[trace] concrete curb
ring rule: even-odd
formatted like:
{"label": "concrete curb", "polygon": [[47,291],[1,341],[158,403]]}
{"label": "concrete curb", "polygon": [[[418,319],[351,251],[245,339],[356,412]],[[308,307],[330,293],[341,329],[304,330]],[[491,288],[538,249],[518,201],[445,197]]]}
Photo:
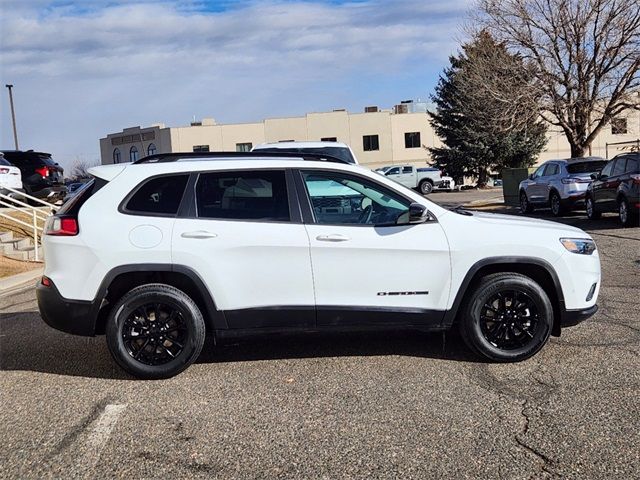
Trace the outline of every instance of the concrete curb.
{"label": "concrete curb", "polygon": [[30,285],[35,283],[37,279],[41,277],[43,273],[44,267],[38,267],[36,269],[0,279],[0,297],[3,297]]}

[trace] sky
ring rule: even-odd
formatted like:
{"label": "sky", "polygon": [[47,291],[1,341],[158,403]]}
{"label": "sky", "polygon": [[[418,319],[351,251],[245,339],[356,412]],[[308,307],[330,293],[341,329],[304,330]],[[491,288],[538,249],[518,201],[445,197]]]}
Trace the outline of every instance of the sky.
{"label": "sky", "polygon": [[75,161],[99,162],[99,138],[127,127],[163,122],[168,126],[187,125],[193,118],[212,117],[219,123],[251,122],[273,117],[294,116],[340,108],[359,113],[367,104],[388,108],[404,99],[429,98],[450,55],[458,51],[463,25],[473,0],[340,1],[252,0],[217,0],[135,1],[115,0],[0,0],[0,78],[3,90],[0,99],[0,149],[14,148],[7,89],[3,85],[13,83],[20,148],[52,152],[63,166],[70,168]]}

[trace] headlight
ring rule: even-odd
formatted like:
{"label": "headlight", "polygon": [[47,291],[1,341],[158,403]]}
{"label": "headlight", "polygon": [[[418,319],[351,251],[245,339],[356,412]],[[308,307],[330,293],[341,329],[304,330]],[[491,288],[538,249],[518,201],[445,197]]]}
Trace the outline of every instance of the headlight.
{"label": "headlight", "polygon": [[596,249],[596,245],[594,241],[589,239],[581,239],[565,238],[561,238],[560,241],[565,248],[569,251],[573,253],[587,255],[591,255]]}

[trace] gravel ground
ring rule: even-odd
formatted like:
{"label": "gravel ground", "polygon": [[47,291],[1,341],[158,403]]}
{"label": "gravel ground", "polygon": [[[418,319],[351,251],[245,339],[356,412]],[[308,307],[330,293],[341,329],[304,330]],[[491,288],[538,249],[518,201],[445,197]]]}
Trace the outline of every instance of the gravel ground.
{"label": "gravel ground", "polygon": [[[260,339],[212,349],[182,375],[166,381],[135,381],[123,374],[110,359],[103,337],[84,338],[65,335],[45,326],[39,318],[32,290],[0,300],[0,478],[172,477],[191,478],[612,478],[640,478],[640,229],[620,229],[612,216],[590,224],[576,213],[560,220],[586,229],[595,237],[602,255],[604,280],[599,302],[601,310],[595,317],[555,338],[534,358],[518,364],[489,364],[473,356],[455,334],[359,334]],[[439,192],[430,198],[447,203],[451,197]],[[464,191],[453,203],[469,202]]]}

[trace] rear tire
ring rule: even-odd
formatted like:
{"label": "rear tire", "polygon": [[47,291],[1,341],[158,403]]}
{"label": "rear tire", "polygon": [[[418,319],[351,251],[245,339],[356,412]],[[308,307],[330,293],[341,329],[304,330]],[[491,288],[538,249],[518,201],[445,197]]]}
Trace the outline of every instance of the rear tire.
{"label": "rear tire", "polygon": [[619,200],[618,204],[619,216],[620,221],[623,227],[628,227],[637,225],[639,220],[638,216],[633,214],[633,213],[629,206],[627,199],[623,197]]}
{"label": "rear tire", "polygon": [[111,354],[120,367],[129,373],[141,379],[156,379],[167,378],[177,375],[193,363],[200,353],[204,344],[206,330],[202,314],[193,300],[181,290],[165,284],[147,284],[133,289],[116,302],[107,319],[106,330],[107,345]]}
{"label": "rear tire", "polygon": [[425,195],[432,193],[433,189],[433,184],[428,180],[423,180],[419,185],[419,189],[422,194]]}
{"label": "rear tire", "polygon": [[558,217],[565,213],[565,208],[562,203],[562,201],[558,193],[554,191],[551,194],[549,198],[549,205],[554,216]]}
{"label": "rear tire", "polygon": [[526,193],[522,190],[520,193],[520,209],[522,214],[532,213],[534,210],[534,208],[528,200]]}
{"label": "rear tire", "polygon": [[459,328],[464,341],[473,351],[490,360],[498,362],[513,362],[525,360],[538,352],[547,342],[553,326],[553,309],[547,293],[532,278],[516,273],[497,273],[482,278],[473,289],[461,309],[459,320]]}
{"label": "rear tire", "polygon": [[597,211],[596,208],[594,200],[590,197],[587,197],[585,201],[585,207],[587,215],[588,220],[596,220],[600,218],[601,216],[601,212]]}

